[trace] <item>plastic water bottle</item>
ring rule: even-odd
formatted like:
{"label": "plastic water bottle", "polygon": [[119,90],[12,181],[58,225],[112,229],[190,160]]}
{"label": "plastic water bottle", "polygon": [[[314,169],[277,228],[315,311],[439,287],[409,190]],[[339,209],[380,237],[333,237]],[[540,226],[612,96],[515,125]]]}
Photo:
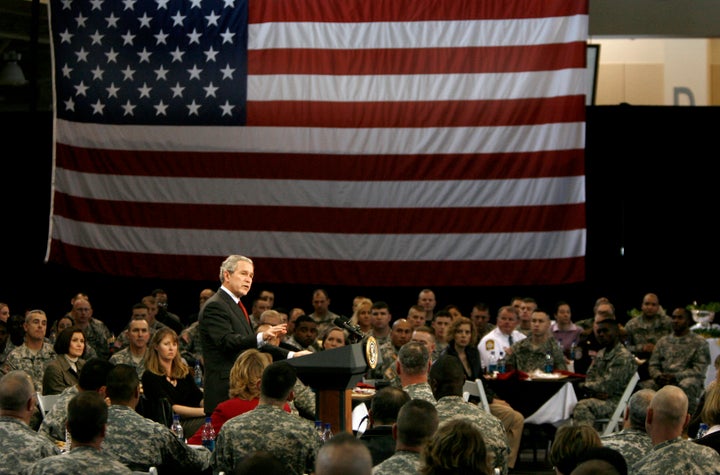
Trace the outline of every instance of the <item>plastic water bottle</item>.
{"label": "plastic water bottle", "polygon": [[324,443],[330,440],[333,436],[333,434],[331,428],[331,423],[325,423],[323,432],[322,437],[322,442]]}
{"label": "plastic water bottle", "polygon": [[203,426],[201,434],[202,444],[205,447],[209,449],[207,450],[213,451],[215,447],[216,434],[211,422],[211,417],[206,416],[204,425]]}
{"label": "plastic water bottle", "polygon": [[548,351],[545,356],[545,365],[544,369],[545,373],[552,373],[553,371],[553,359],[551,353]]}
{"label": "plastic water bottle", "polygon": [[323,436],[324,428],[323,422],[319,420],[315,420],[315,430],[317,434],[321,441]]}
{"label": "plastic water bottle", "polygon": [[490,352],[488,368],[488,373],[492,375],[493,374],[497,371],[497,357],[494,350]]}
{"label": "plastic water bottle", "polygon": [[703,437],[707,431],[708,429],[708,425],[705,423],[700,423],[696,437],[696,439],[699,439]]}
{"label": "plastic water bottle", "polygon": [[180,423],[180,416],[177,414],[173,414],[173,422],[171,426],[171,430],[180,441],[185,442],[183,426]]}
{"label": "plastic water bottle", "polygon": [[203,375],[202,370],[199,359],[195,364],[194,371],[194,379],[197,386],[201,388],[203,384]]}
{"label": "plastic water bottle", "polygon": [[505,353],[501,351],[500,354],[499,358],[497,362],[497,370],[499,374],[502,374],[506,372],[506,364]]}

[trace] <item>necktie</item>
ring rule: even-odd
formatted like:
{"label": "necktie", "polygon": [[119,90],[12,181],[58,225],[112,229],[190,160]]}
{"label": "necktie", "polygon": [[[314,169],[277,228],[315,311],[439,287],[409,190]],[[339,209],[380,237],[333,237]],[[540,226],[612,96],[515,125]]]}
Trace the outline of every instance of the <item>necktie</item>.
{"label": "necktie", "polygon": [[514,345],[513,344],[513,339],[512,335],[509,335],[508,339],[509,345],[510,346]]}
{"label": "necktie", "polygon": [[238,300],[238,304],[248,323],[249,324],[252,326],[250,321],[248,313],[245,308],[241,300]]}

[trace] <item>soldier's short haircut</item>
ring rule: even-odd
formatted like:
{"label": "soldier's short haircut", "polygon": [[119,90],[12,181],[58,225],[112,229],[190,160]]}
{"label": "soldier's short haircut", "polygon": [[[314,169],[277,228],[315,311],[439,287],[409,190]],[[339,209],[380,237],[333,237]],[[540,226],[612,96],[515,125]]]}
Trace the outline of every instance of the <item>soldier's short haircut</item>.
{"label": "soldier's short haircut", "polygon": [[96,391],[107,384],[107,376],[114,364],[104,359],[95,357],[87,361],[80,371],[78,386],[84,390]]}
{"label": "soldier's short haircut", "polygon": [[22,370],[14,370],[9,372],[0,379],[0,409],[11,411],[20,411],[25,407],[28,401],[33,395],[35,391],[32,381],[28,373]]}
{"label": "soldier's short haircut", "polygon": [[68,416],[67,423],[68,429],[73,439],[79,442],[86,443],[92,442],[95,438],[101,434],[108,418],[108,408],[102,396],[98,393],[94,391],[81,391],[68,402]]}
{"label": "soldier's short haircut", "polygon": [[296,330],[300,325],[302,323],[309,322],[317,324],[317,322],[311,317],[307,315],[299,315],[294,321]]}
{"label": "soldier's short haircut", "polygon": [[641,389],[633,394],[628,401],[629,415],[629,420],[632,428],[645,431],[645,422],[648,408],[656,390],[648,389]]}
{"label": "soldier's short haircut", "polygon": [[110,370],[107,377],[107,382],[106,395],[113,401],[126,402],[131,400],[140,383],[137,373],[134,367],[126,364],[119,364]]}
{"label": "soldier's short haircut", "polygon": [[419,399],[412,399],[402,406],[398,414],[397,420],[398,440],[406,445],[415,447],[420,446],[426,442],[436,431],[439,423],[439,417],[435,405],[427,401]]}
{"label": "soldier's short haircut", "polygon": [[377,391],[372,399],[371,406],[373,421],[382,423],[382,425],[389,425],[397,420],[397,417],[401,407],[410,400],[410,396],[403,390],[399,388],[391,386],[387,386]]}
{"label": "soldier's short haircut", "polygon": [[398,360],[400,363],[403,372],[412,375],[424,374],[427,370],[430,356],[427,346],[419,342],[411,341],[402,346],[398,353]]}
{"label": "soldier's short haircut", "polygon": [[284,360],[275,362],[266,367],[263,372],[261,386],[261,393],[264,397],[276,400],[285,400],[294,386],[297,380],[297,373],[296,369]]}

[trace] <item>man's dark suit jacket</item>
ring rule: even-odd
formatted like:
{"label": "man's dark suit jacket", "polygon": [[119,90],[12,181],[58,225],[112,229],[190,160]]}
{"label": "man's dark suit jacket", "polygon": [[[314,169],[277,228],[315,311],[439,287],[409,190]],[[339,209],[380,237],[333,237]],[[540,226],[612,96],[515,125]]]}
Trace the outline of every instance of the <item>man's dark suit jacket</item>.
{"label": "man's dark suit jacket", "polygon": [[706,436],[699,439],[695,439],[694,442],[698,443],[698,444],[713,448],[715,450],[720,454],[720,431],[714,432]]}
{"label": "man's dark suit jacket", "polygon": [[[219,403],[229,399],[229,377],[230,371],[238,355],[246,349],[257,348],[257,336],[240,308],[226,291],[220,288],[212,297],[208,299],[199,314],[199,333],[202,344],[202,351],[205,369],[204,396],[204,405],[205,413],[210,415]],[[274,360],[286,359],[289,351],[272,345],[264,345],[260,350],[271,354]]]}

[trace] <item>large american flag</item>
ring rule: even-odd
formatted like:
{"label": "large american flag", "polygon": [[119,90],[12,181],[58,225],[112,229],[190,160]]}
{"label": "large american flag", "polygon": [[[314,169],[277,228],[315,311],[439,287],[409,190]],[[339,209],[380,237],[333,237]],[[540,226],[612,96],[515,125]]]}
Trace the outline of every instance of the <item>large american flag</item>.
{"label": "large american flag", "polygon": [[586,239],[584,156],[588,0],[50,0],[55,96],[53,193],[47,260],[85,271],[156,278],[215,280],[220,262],[229,254],[245,254],[256,262],[256,279],[266,282],[368,286],[488,286],[574,283],[584,280]]}

